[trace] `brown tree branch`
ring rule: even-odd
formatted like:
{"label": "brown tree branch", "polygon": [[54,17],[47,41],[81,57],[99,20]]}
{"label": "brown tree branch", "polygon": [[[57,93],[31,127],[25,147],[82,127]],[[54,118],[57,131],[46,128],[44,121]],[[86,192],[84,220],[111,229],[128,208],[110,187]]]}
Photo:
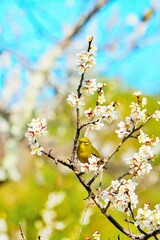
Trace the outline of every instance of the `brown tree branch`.
{"label": "brown tree branch", "polygon": [[59,164],[58,163],[62,164],[62,165],[67,167],[72,170],[73,170],[73,165],[62,160],[54,157],[54,156],[51,155],[51,149],[48,153],[44,151],[43,152],[44,156],[45,155],[49,158],[53,160],[55,164]]}
{"label": "brown tree branch", "polygon": [[24,235],[21,224],[19,222],[19,230],[21,235],[21,239],[23,240],[27,240],[26,239]]}
{"label": "brown tree branch", "polygon": [[[77,106],[76,111],[76,131],[73,144],[73,149],[71,154],[70,161],[71,163],[75,162],[75,155],[77,147],[78,137],[79,139],[80,132],[82,128],[80,124],[80,110]],[[79,99],[81,96],[81,90],[84,79],[84,73],[82,73],[81,76],[80,82],[78,87],[77,89],[77,93]],[[88,47],[87,51],[88,53],[91,49],[91,46],[93,39],[92,37],[91,39],[88,43]]]}

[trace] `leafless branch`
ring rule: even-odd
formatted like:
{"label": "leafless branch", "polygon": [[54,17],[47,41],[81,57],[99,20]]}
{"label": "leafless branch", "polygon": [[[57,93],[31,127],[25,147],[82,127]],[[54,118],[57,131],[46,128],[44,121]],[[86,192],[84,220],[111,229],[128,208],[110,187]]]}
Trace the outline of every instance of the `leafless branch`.
{"label": "leafless branch", "polygon": [[23,240],[27,240],[26,239],[23,232],[21,224],[19,224],[19,230],[21,235],[21,239]]}
{"label": "leafless branch", "polygon": [[72,170],[73,170],[73,165],[66,162],[60,159],[55,158],[52,154],[51,156],[51,151],[48,152],[48,153],[44,151],[43,150],[43,154],[47,156],[49,158],[53,160],[55,164],[59,164],[58,163],[62,164],[62,165],[67,167]]}

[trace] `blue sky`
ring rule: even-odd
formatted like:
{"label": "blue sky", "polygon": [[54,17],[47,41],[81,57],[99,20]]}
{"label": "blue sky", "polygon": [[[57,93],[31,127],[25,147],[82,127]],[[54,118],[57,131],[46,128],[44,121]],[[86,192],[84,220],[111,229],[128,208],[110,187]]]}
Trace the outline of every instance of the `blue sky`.
{"label": "blue sky", "polygon": [[[160,93],[160,76],[159,71],[160,41],[159,41],[160,18],[157,14],[148,22],[145,36],[139,41],[153,37],[153,41],[137,50],[133,51],[124,58],[119,58],[120,54],[117,59],[110,57],[107,50],[103,50],[102,46],[116,38],[120,32],[124,36],[124,40],[117,37],[117,42],[119,42],[120,53],[125,49],[125,47],[127,36],[133,31],[133,27],[128,26],[126,23],[126,18],[129,13],[135,13],[140,18],[145,9],[151,6],[152,2],[149,0],[113,0],[110,4],[105,6],[99,13],[94,16],[83,30],[77,37],[83,40],[85,38],[86,34],[95,34],[95,40],[99,50],[97,57],[97,61],[100,66],[100,72],[106,76],[118,77],[124,80],[127,85],[134,87],[148,94]],[[64,27],[72,26],[76,22],[77,22],[80,16],[88,12],[96,1],[88,0],[89,1],[77,0],[22,0],[1,0],[0,15],[0,27],[1,33],[0,50],[10,49],[19,52],[33,64],[44,52],[64,37]],[[119,18],[115,27],[111,29],[107,29],[107,23],[114,15],[117,10],[119,13]],[[1,82],[3,73],[1,73],[0,80]]]}

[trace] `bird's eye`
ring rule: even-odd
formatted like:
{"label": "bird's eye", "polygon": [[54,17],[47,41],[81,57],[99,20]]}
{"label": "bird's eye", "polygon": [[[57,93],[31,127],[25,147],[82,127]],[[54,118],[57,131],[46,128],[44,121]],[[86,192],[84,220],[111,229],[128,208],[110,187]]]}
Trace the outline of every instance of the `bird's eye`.
{"label": "bird's eye", "polygon": [[88,141],[86,141],[85,144],[88,145]]}

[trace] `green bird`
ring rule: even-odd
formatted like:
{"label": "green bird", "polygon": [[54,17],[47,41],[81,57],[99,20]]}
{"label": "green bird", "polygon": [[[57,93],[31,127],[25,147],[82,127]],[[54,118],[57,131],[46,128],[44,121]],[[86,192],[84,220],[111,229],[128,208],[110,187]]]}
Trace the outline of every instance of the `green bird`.
{"label": "green bird", "polygon": [[79,144],[77,150],[77,155],[79,160],[83,163],[87,163],[89,158],[93,157],[91,156],[96,156],[98,158],[102,158],[100,154],[92,144],[90,140],[88,138],[84,137],[82,137],[81,139],[80,137]]}

